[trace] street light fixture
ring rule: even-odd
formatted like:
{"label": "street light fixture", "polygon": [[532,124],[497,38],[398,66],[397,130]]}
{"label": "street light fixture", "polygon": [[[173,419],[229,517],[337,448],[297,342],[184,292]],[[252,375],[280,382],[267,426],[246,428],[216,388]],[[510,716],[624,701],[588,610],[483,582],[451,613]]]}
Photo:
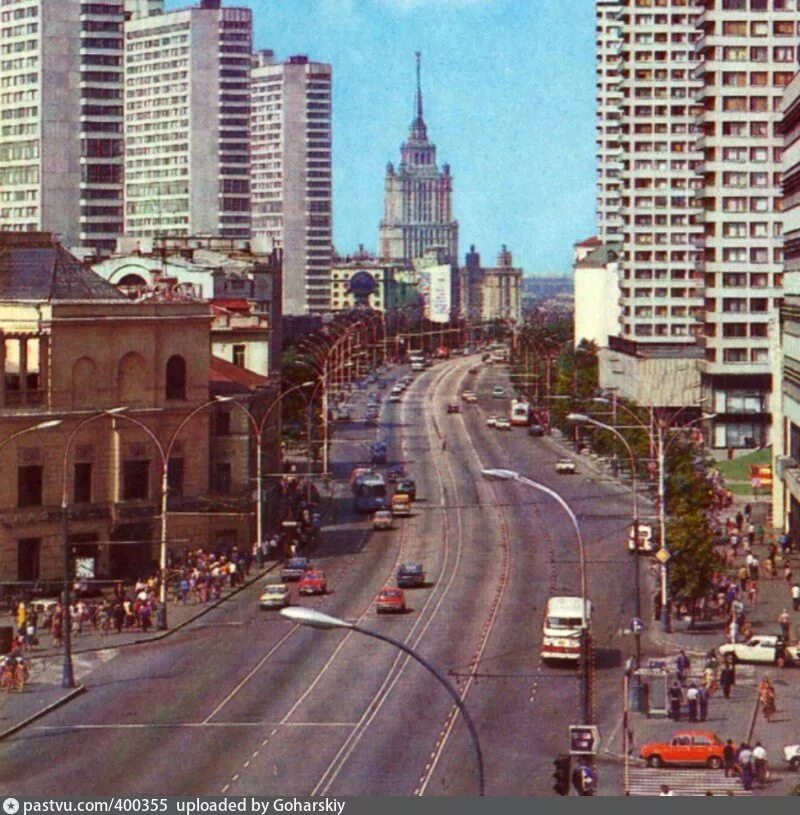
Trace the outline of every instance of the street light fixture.
{"label": "street light fixture", "polygon": [[281,615],[297,624],[322,630],[341,629],[353,631],[389,643],[414,659],[431,673],[445,688],[452,698],[467,727],[475,753],[478,773],[479,795],[485,796],[483,757],[475,725],[458,692],[442,672],[434,665],[404,643],[396,639],[370,629],[364,628],[357,624],[337,618],[307,607],[289,607],[281,610]]}

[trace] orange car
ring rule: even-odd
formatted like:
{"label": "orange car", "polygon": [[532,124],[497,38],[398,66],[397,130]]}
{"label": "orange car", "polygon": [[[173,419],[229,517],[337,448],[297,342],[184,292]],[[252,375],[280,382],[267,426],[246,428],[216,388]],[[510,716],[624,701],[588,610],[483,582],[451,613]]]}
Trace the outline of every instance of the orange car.
{"label": "orange car", "polygon": [[666,764],[699,765],[715,769],[720,768],[723,764],[723,753],[724,743],[716,734],[710,731],[676,731],[669,742],[646,744],[642,746],[640,754],[649,767],[661,767]]}

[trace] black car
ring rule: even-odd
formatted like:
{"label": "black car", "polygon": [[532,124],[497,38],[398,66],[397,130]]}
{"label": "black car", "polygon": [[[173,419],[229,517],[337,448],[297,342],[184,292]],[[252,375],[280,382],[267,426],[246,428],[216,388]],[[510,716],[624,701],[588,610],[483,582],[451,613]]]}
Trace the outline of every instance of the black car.
{"label": "black car", "polygon": [[416,484],[413,478],[404,478],[399,480],[395,489],[395,494],[403,494],[408,495],[410,500],[412,501],[416,500]]}
{"label": "black car", "polygon": [[396,578],[398,587],[403,588],[423,587],[425,583],[425,573],[422,565],[418,563],[403,563],[398,568]]}
{"label": "black car", "polygon": [[305,557],[296,557],[288,560],[284,565],[281,571],[281,578],[284,582],[289,581],[300,580],[305,572],[311,569],[311,561]]}
{"label": "black car", "polygon": [[538,424],[534,424],[529,426],[528,431],[528,435],[536,437],[541,437],[545,435],[545,430],[543,426]]}

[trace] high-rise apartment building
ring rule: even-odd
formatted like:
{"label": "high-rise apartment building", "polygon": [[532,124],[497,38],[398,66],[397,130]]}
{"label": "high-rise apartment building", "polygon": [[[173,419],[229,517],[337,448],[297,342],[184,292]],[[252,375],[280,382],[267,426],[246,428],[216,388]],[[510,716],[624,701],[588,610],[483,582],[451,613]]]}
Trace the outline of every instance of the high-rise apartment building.
{"label": "high-rise apartment building", "polygon": [[221,0],[203,0],[195,7],[133,19],[125,25],[125,233],[132,236],[208,234],[245,240],[250,237],[250,72],[252,47],[252,11],[246,8],[222,7]]}
{"label": "high-rise apartment building", "polygon": [[420,76],[420,57],[417,53],[417,83],[415,101],[415,117],[412,123],[409,138],[401,147],[401,163],[397,169],[390,163],[387,168],[385,187],[385,215],[380,225],[379,250],[383,258],[408,264],[422,257],[429,247],[443,247],[448,262],[458,264],[458,223],[452,217],[452,178],[449,165],[445,163],[439,171],[436,161],[436,147],[429,139],[423,113],[423,100]]}
{"label": "high-rise apartment building", "polygon": [[616,3],[598,0],[598,208],[600,236],[618,245],[620,262],[620,330],[601,360],[601,383],[625,391],[624,381],[638,358],[671,359],[671,369],[658,369],[681,387],[671,389],[679,405],[697,404],[717,414],[712,423],[711,443],[718,448],[754,447],[767,443],[770,381],[768,323],[780,289],[781,232],[779,208],[780,144],[775,130],[782,92],[792,75],[800,19],[795,0],[629,0]]}
{"label": "high-rise apartment building", "polygon": [[0,228],[22,232],[42,230],[58,233],[65,245],[90,247],[103,251],[112,250],[123,225],[122,186],[123,156],[122,62],[125,7],[123,0],[4,0],[0,6]]}
{"label": "high-rise apartment building", "polygon": [[276,61],[271,50],[258,54],[252,72],[252,235],[255,240],[265,239],[284,252],[284,314],[320,313],[331,309],[331,269],[333,250],[332,215],[332,68],[329,64],[310,61],[307,56],[294,56],[283,62]]}

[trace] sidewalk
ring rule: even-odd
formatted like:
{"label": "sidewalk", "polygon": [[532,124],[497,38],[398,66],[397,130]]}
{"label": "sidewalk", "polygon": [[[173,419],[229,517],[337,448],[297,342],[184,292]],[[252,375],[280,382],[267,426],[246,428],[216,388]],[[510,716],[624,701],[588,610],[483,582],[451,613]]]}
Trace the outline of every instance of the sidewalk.
{"label": "sidewalk", "polygon": [[39,634],[40,644],[32,653],[30,659],[30,679],[22,693],[0,693],[0,740],[7,738],[32,722],[83,693],[85,689],[79,682],[80,673],[87,671],[100,660],[113,657],[116,649],[159,640],[169,636],[208,613],[234,595],[261,579],[278,565],[278,561],[269,561],[260,569],[254,569],[242,585],[224,590],[221,599],[203,604],[194,602],[184,605],[170,601],[168,608],[169,629],[165,631],[151,630],[146,634],[138,630],[105,635],[92,631],[73,637],[72,648],[77,688],[65,689],[60,686],[60,676],[63,653],[63,648],[53,648],[51,635],[47,631]]}

